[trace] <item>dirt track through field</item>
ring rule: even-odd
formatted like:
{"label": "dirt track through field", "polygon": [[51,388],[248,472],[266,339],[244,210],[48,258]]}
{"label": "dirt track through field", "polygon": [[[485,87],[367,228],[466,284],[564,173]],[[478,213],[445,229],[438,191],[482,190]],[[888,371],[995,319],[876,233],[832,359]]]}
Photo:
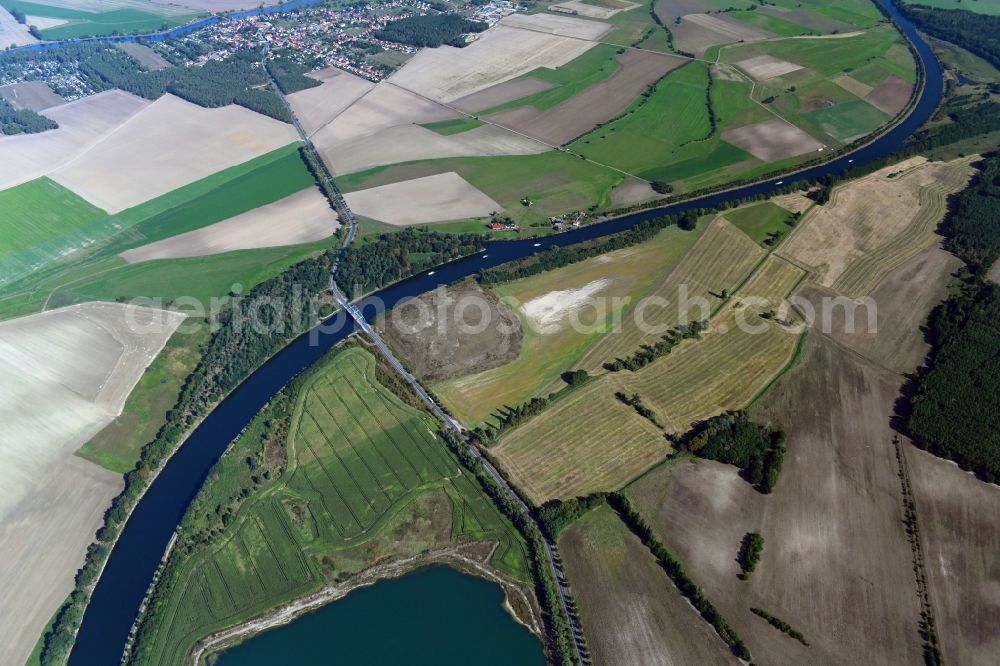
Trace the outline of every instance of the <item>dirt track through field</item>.
{"label": "dirt track through field", "polygon": [[627,109],[638,95],[669,72],[685,64],[689,61],[679,57],[632,49],[615,58],[621,67],[609,78],[586,89],[552,108],[542,111],[531,105],[516,108],[489,116],[488,120],[553,145],[563,145],[615,117]]}

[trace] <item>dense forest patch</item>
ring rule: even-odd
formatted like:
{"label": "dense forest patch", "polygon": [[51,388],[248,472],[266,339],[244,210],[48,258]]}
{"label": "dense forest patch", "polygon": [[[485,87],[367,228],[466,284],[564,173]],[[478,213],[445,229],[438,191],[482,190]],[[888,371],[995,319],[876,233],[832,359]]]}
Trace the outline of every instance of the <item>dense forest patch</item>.
{"label": "dense forest patch", "polygon": [[685,438],[684,447],[694,455],[739,467],[743,477],[762,493],[771,493],[780,473],[785,450],[785,436],[783,432],[752,422],[746,412],[731,412],[708,419],[700,424]]}
{"label": "dense forest patch", "polygon": [[437,47],[445,44],[457,47],[465,46],[466,42],[462,35],[468,33],[479,33],[488,28],[487,24],[468,20],[455,14],[441,14],[409,17],[392,22],[374,33],[375,37],[385,40],[420,47]]}

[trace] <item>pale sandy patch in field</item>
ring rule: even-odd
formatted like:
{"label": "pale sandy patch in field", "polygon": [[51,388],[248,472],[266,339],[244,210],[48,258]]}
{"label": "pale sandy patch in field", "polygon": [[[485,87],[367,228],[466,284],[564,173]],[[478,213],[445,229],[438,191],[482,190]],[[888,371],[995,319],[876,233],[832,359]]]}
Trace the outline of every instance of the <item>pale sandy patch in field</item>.
{"label": "pale sandy patch in field", "polygon": [[114,303],[86,303],[0,323],[0,420],[4,424],[0,437],[0,597],[5,619],[0,624],[0,642],[6,655],[27,655],[48,620],[71,588],[73,577],[108,502],[120,487],[120,477],[73,458],[73,452],[120,413],[126,399],[144,371],[185,317],[181,314]]}
{"label": "pale sandy patch in field", "polygon": [[272,203],[208,226],[123,252],[120,256],[131,264],[157,259],[205,256],[238,250],[285,246],[314,242],[332,236],[338,226],[337,215],[317,188],[312,187]]}
{"label": "pale sandy patch in field", "polygon": [[27,25],[31,26],[35,26],[41,30],[58,27],[64,25],[69,22],[67,20],[40,16],[27,15],[26,18]]}
{"label": "pale sandy patch in field", "polygon": [[115,213],[166,193],[227,168],[247,161],[295,141],[298,136],[292,126],[235,105],[212,109],[204,108],[167,94],[133,117],[116,131],[71,162],[50,175],[52,179],[106,211]]}
{"label": "pale sandy patch in field", "polygon": [[556,84],[533,77],[526,77],[506,81],[454,101],[451,105],[468,113],[474,113],[556,87]]}
{"label": "pale sandy patch in field", "polygon": [[762,81],[781,76],[804,68],[802,66],[783,60],[767,54],[739,61],[734,63],[756,79]]}
{"label": "pale sandy patch in field", "polygon": [[880,110],[890,115],[894,116],[905,108],[913,92],[913,84],[895,75],[891,75],[874,88],[870,93],[865,96],[865,100]]}
{"label": "pale sandy patch in field", "polygon": [[560,15],[538,13],[540,14],[513,14],[502,19],[500,24],[509,27],[519,28],[547,33],[559,36],[588,40],[596,40],[608,32],[612,26],[606,23]]}
{"label": "pale sandy patch in field", "polygon": [[[537,154],[550,149],[544,144],[492,125],[484,125],[469,131],[446,136],[417,125],[409,124],[388,128],[374,135],[360,137],[354,140],[331,144],[319,139],[315,143],[331,170],[338,174],[360,171],[377,166],[415,160],[451,157]],[[324,133],[320,132],[317,136],[322,137]]]}
{"label": "pale sandy patch in field", "polygon": [[17,22],[7,9],[0,7],[0,49],[4,49],[9,46],[33,44],[39,41],[30,34],[28,26]]}
{"label": "pale sandy patch in field", "polygon": [[851,93],[861,98],[866,97],[873,90],[872,86],[863,83],[845,74],[832,78],[832,82]]}
{"label": "pale sandy patch in field", "polygon": [[663,197],[665,196],[654,191],[649,183],[633,177],[630,177],[620,185],[614,188],[610,195],[612,203],[617,206],[628,206]]}
{"label": "pale sandy patch in field", "polygon": [[66,102],[42,81],[31,81],[13,84],[0,87],[0,95],[16,110],[28,109],[37,111],[61,105]]}
{"label": "pale sandy patch in field", "polygon": [[722,139],[747,151],[762,161],[773,162],[815,151],[823,147],[821,143],[799,128],[779,118],[772,118],[764,121],[722,132]]}
{"label": "pale sandy patch in field", "polygon": [[286,96],[293,110],[306,132],[311,135],[346,109],[362,96],[374,88],[376,84],[333,67],[329,67],[307,75],[322,82],[319,86],[300,91]]}
{"label": "pale sandy patch in field", "polygon": [[456,173],[449,172],[353,192],[344,195],[348,205],[358,214],[395,225],[406,225],[484,216],[503,208]]}
{"label": "pale sandy patch in field", "polygon": [[598,19],[608,19],[616,14],[640,6],[632,2],[615,2],[613,6],[601,6],[584,2],[580,0],[570,0],[565,2],[550,6],[550,10],[561,9],[575,12],[581,16]]}
{"label": "pale sandy patch in field", "polygon": [[44,175],[76,157],[149,105],[148,101],[121,91],[111,90],[54,108],[45,111],[44,115],[55,120],[60,128],[42,133],[0,137],[0,189],[6,189]]}
{"label": "pale sandy patch in field", "polygon": [[591,282],[579,288],[566,290],[556,290],[535,298],[521,305],[520,309],[534,330],[543,334],[549,334],[558,332],[566,326],[570,315],[587,304],[594,297],[611,284],[611,279],[599,279]]}
{"label": "pale sandy patch in field", "polygon": [[593,42],[498,24],[481,34],[478,40],[463,48],[446,46],[423,49],[388,80],[393,83],[435,100],[450,102],[519,76],[539,67],[555,68],[569,62],[594,46]]}
{"label": "pale sandy patch in field", "polygon": [[[943,199],[949,191],[960,189],[968,177],[968,167],[955,162],[954,170],[948,163],[930,163],[924,157],[916,156],[835,188],[828,204],[813,207],[778,252],[811,269],[813,279],[823,286],[832,287],[853,263],[896,239],[909,227],[923,207],[932,203],[923,190],[931,186],[948,185],[940,194],[938,204],[943,215]],[[932,244],[935,220],[930,220],[922,236]],[[915,254],[928,244],[917,238],[914,246]],[[954,177],[945,181],[946,174]]]}

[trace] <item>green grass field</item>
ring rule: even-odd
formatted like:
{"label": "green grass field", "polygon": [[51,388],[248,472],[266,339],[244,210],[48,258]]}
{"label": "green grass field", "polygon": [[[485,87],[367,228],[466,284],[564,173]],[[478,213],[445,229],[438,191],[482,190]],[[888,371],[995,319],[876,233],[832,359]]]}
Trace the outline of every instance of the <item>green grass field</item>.
{"label": "green grass field", "polygon": [[727,18],[732,18],[775,34],[779,36],[794,36],[811,34],[815,31],[792,22],[757,11],[739,11],[726,14]]}
{"label": "green grass field", "polygon": [[375,357],[356,347],[322,360],[294,388],[295,397],[276,400],[257,417],[214,470],[184,517],[182,538],[158,591],[158,601],[141,634],[137,650],[141,664],[180,664],[198,639],[332,583],[344,581],[373,564],[459,543],[496,539],[500,544],[490,562],[496,569],[518,580],[530,581],[525,545],[467,474],[462,475],[443,443],[431,434],[436,427],[430,417],[407,406],[375,379]]}
{"label": "green grass field", "polygon": [[484,125],[482,121],[469,117],[462,117],[457,119],[447,120],[423,124],[422,126],[435,132],[441,135],[448,136],[462,133]]}
{"label": "green grass field", "polygon": [[831,107],[808,112],[807,115],[826,133],[844,143],[848,143],[866,135],[890,121],[891,117],[865,101],[856,100],[835,105]]}
{"label": "green grass field", "polygon": [[773,0],[773,4],[790,9],[800,8],[839,21],[849,24],[857,28],[871,28],[885,19],[872,1],[868,0],[839,0],[835,4],[825,0]]}
{"label": "green grass field", "polygon": [[58,7],[19,0],[2,0],[0,4],[9,10],[16,9],[27,15],[66,20],[65,24],[40,31],[45,40],[58,40],[89,36],[103,36],[116,34],[143,33],[155,32],[185,24],[204,14],[195,11],[148,3],[142,6],[148,7],[148,11],[128,7],[99,12],[90,12],[64,7]]}
{"label": "green grass field", "polygon": [[62,254],[86,243],[90,239],[108,236],[115,228],[106,213],[53,181],[43,177],[0,192],[0,286],[11,283],[30,272],[58,259]]}
{"label": "green grass field", "polygon": [[114,472],[126,473],[134,468],[139,458],[142,447],[154,439],[157,432],[164,424],[167,412],[175,406],[183,385],[201,358],[201,346],[208,340],[209,327],[199,327],[192,334],[179,332],[172,336],[163,349],[146,370],[129,396],[121,415],[74,453],[79,456]]}
{"label": "green grass field", "polygon": [[[607,336],[612,336],[613,314],[610,307],[603,318],[581,317],[588,330],[577,331],[567,325],[556,331],[543,333],[528,324],[521,312],[524,335],[521,353],[515,361],[495,369],[442,382],[433,387],[436,394],[460,420],[470,425],[478,424],[504,405],[519,404],[535,396],[546,394],[561,384],[560,374],[576,367],[589,349]],[[552,271],[499,286],[497,292],[516,306],[556,290],[580,289],[596,280],[607,279],[611,282],[599,293],[602,297],[630,299],[621,306],[626,318],[638,301],[654,289],[697,241],[703,228],[691,233],[672,226],[659,234],[652,241]]]}
{"label": "green grass field", "polygon": [[791,228],[788,223],[793,217],[792,213],[769,201],[727,211],[723,215],[726,219],[757,243],[762,244],[772,234],[786,234]]}
{"label": "green grass field", "polygon": [[944,9],[964,10],[987,15],[1000,15],[1000,0],[903,0],[908,4],[915,4]]}
{"label": "green grass field", "polygon": [[[603,208],[608,206],[610,190],[624,180],[624,175],[558,151],[550,151],[536,155],[454,158],[419,161],[377,168],[336,178],[336,183],[344,193],[419,177],[454,171],[503,206],[513,219],[523,225],[546,222],[550,216],[577,210],[586,210],[592,205]],[[530,207],[522,206],[519,201],[527,195],[534,204]]]}
{"label": "green grass field", "polygon": [[621,68],[615,59],[618,49],[611,45],[599,44],[561,67],[555,68],[536,68],[519,78],[535,78],[555,84],[555,87],[481,111],[477,116],[485,116],[505,110],[530,105],[542,110],[548,109],[570,98],[589,87],[607,79]]}

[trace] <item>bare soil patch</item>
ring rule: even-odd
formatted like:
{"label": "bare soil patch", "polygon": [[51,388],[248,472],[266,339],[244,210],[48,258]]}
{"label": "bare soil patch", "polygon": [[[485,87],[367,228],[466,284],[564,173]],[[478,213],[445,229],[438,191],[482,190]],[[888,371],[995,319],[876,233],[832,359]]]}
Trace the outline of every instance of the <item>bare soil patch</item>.
{"label": "bare soil patch", "polygon": [[310,88],[290,94],[287,98],[293,110],[306,132],[311,135],[350,106],[362,96],[374,88],[375,84],[356,76],[333,67],[329,67],[307,75],[322,82],[320,86]]}
{"label": "bare soil patch", "polygon": [[517,358],[520,352],[523,334],[519,318],[492,290],[485,290],[474,281],[468,280],[455,286],[439,288],[397,307],[378,323],[389,342],[420,380],[431,383],[487,370],[503,365]]}
{"label": "bare soil patch", "polygon": [[569,0],[569,1],[550,6],[550,10],[560,10],[574,13],[588,18],[603,19],[608,19],[616,14],[639,6],[637,3],[620,1],[612,2],[606,1],[599,4],[586,2],[581,0]]}
{"label": "bare soil patch", "polygon": [[131,264],[159,259],[205,256],[238,250],[286,246],[313,242],[331,237],[339,225],[337,215],[317,188],[312,187],[280,200],[206,227],[185,233],[123,252],[120,256]]}
{"label": "bare soil patch", "polygon": [[750,25],[725,17],[700,13],[691,13],[682,16],[679,24],[673,20],[669,23],[676,47],[681,50],[692,52],[700,56],[711,46],[726,43],[759,41],[775,35]]}
{"label": "bare soil patch", "polygon": [[552,14],[537,13],[539,14],[513,14],[501,20],[502,25],[547,33],[559,36],[588,40],[597,40],[609,31],[612,26],[607,23]]}
{"label": "bare soil patch", "polygon": [[891,75],[875,87],[870,93],[865,96],[865,100],[880,110],[890,115],[895,116],[905,108],[913,92],[913,84],[895,75]]}
{"label": "bare soil patch", "polygon": [[635,178],[628,178],[625,182],[613,189],[610,195],[611,200],[614,205],[623,207],[632,205],[659,198],[663,196],[653,190],[649,183]]}
{"label": "bare soil patch", "polygon": [[983,666],[995,663],[1000,650],[1000,636],[996,629],[1000,624],[1000,523],[995,519],[1000,513],[1000,488],[980,481],[954,464],[913,447],[907,447],[906,453],[916,505],[937,629],[945,662]]}
{"label": "bare soil patch", "polygon": [[4,390],[0,396],[0,417],[4,424],[0,437],[0,591],[5,617],[0,626],[0,639],[8,659],[13,654],[28,655],[43,628],[71,588],[74,576],[108,503],[121,486],[121,477],[73,457],[73,452],[120,413],[126,399],[143,372],[184,318],[181,314],[114,303],[87,303],[0,323],[0,376],[4,376]]}
{"label": "bare soil patch", "polygon": [[[918,630],[919,611],[911,563],[911,552],[902,523],[902,501],[889,420],[902,378],[860,361],[818,333],[808,335],[804,363],[780,379],[756,410],[756,418],[774,423],[788,433],[788,451],[775,492],[767,497],[754,491],[732,467],[709,461],[663,467],[641,480],[630,491],[663,540],[744,639],[759,663],[892,664],[917,662],[922,658]],[[748,582],[738,581],[736,557],[742,535],[753,530],[766,538],[762,561]],[[802,631],[812,646],[807,648],[768,626],[748,611],[751,606],[763,608]]]}
{"label": "bare soil patch", "polygon": [[831,79],[832,82],[851,93],[861,98],[864,98],[873,91],[873,87],[863,83],[853,78],[846,74],[843,74]]}
{"label": "bare soil patch", "polygon": [[298,137],[292,126],[235,105],[211,109],[201,107],[168,94],[155,101],[102,141],[52,174],[52,179],[106,211],[116,213],[232,166],[247,161],[295,141]]}
{"label": "bare soil patch", "polygon": [[492,121],[538,139],[552,145],[563,145],[582,135],[623,112],[646,87],[655,82],[671,71],[687,63],[686,59],[652,52],[630,49],[615,58],[622,67],[609,78],[586,89],[552,108],[542,111],[530,105],[509,110],[487,117]]}
{"label": "bare soil patch", "polygon": [[524,77],[503,82],[454,101],[452,106],[468,113],[474,113],[553,88],[557,84],[532,77]]}
{"label": "bare soil patch", "polygon": [[718,637],[679,593],[650,552],[608,507],[599,507],[564,531],[559,540],[560,553],[566,565],[568,579],[580,609],[584,632],[595,663],[616,666],[632,665],[733,664],[738,663]]}
{"label": "bare soil patch", "polygon": [[479,39],[464,48],[446,46],[423,49],[402,68],[389,78],[392,83],[437,101],[450,102],[519,76],[539,67],[555,68],[572,60],[591,48],[595,42],[507,26],[501,22],[480,35]]}
{"label": "bare soil patch", "polygon": [[44,114],[59,123],[59,128],[41,133],[10,136],[0,136],[0,189],[5,189],[39,177],[48,173],[75,158],[150,104],[147,100],[117,90],[111,90],[46,110]]}
{"label": "bare soil patch", "polygon": [[25,45],[37,43],[38,40],[30,34],[28,25],[18,23],[6,8],[0,7],[0,49],[5,49],[10,46]]}
{"label": "bare soil patch", "polygon": [[0,96],[17,110],[29,109],[34,111],[38,111],[64,104],[65,100],[54,92],[48,85],[40,81],[32,81],[30,82],[18,83],[0,87]]}
{"label": "bare soil patch", "polygon": [[786,61],[780,59],[770,55],[765,54],[736,62],[735,64],[759,81],[763,81],[803,69],[802,66]]}
{"label": "bare soil patch", "polygon": [[132,42],[119,44],[119,48],[138,61],[143,68],[147,70],[154,71],[166,68],[171,66],[169,62],[158,53],[149,47],[142,44]]}
{"label": "bare soil patch", "polygon": [[773,162],[815,151],[823,147],[821,143],[799,128],[779,118],[773,118],[768,120],[725,131],[722,135],[722,139],[747,151],[762,161]]}
{"label": "bare soil patch", "polygon": [[405,225],[488,216],[491,212],[503,210],[501,206],[454,172],[449,172],[352,192],[345,195],[348,205],[360,215],[395,225]]}

